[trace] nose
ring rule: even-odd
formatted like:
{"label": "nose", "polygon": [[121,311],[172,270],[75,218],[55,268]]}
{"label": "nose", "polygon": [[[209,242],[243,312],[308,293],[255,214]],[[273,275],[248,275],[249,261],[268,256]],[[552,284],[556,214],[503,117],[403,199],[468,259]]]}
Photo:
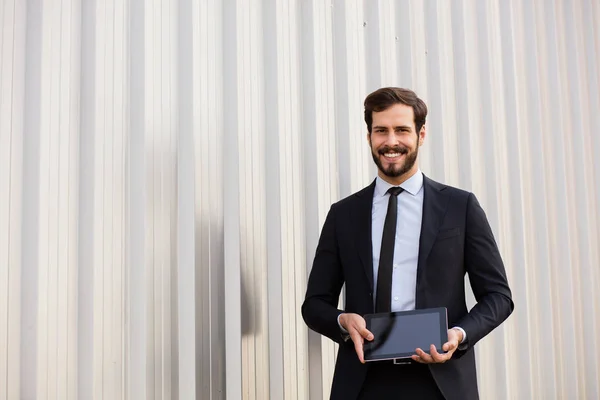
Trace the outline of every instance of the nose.
{"label": "nose", "polygon": [[393,130],[389,130],[385,138],[385,145],[392,147],[396,146],[398,143],[398,139],[394,131]]}

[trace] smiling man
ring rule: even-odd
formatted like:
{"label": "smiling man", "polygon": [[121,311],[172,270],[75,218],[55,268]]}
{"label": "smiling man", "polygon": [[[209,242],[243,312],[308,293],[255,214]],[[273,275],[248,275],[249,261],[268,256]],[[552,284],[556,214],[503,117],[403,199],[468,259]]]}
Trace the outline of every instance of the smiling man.
{"label": "smiling man", "polygon": [[[484,212],[473,194],[429,179],[418,168],[418,152],[426,137],[427,106],[413,91],[399,88],[381,88],[364,99],[367,136],[373,159],[378,168],[378,176],[369,186],[332,206],[324,224],[310,275],[302,313],[305,321],[310,328],[340,344],[330,399],[478,399],[474,345],[506,319],[514,308],[502,260]],[[363,347],[364,340],[373,340],[373,334],[366,329],[364,314],[420,309],[446,306],[450,330],[441,355],[432,345],[429,349],[416,349],[411,363],[396,364],[391,361],[364,362]],[[464,279],[467,275],[477,303],[469,312],[466,307]],[[345,310],[337,309],[341,287],[346,284]]]}

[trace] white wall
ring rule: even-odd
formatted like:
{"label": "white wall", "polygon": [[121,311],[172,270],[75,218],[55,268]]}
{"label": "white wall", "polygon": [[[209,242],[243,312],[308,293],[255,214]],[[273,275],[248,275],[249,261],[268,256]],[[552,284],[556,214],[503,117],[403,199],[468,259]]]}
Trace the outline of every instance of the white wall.
{"label": "white wall", "polygon": [[375,173],[365,140],[362,101],[371,90],[388,85],[411,87],[426,100],[430,110],[427,139],[420,168],[431,177],[475,192],[485,208],[503,254],[517,309],[508,321],[477,346],[480,392],[484,399],[591,399],[600,397],[600,370],[595,349],[600,348],[600,162],[600,3],[596,0],[403,0],[223,0],[1,0],[0,19],[0,399],[223,399],[326,399],[336,352],[333,344],[306,329],[299,312],[318,235],[330,204],[368,184]]}

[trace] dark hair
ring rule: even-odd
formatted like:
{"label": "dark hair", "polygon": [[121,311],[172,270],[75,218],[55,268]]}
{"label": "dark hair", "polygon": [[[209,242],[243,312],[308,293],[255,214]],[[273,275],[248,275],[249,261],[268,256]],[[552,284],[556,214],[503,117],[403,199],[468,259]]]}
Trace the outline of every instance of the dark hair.
{"label": "dark hair", "polygon": [[372,130],[372,113],[384,111],[392,106],[396,104],[403,104],[413,108],[414,116],[414,120],[417,136],[425,123],[427,114],[427,106],[414,92],[408,89],[393,87],[385,87],[377,90],[367,96],[364,102],[364,117],[370,134]]}

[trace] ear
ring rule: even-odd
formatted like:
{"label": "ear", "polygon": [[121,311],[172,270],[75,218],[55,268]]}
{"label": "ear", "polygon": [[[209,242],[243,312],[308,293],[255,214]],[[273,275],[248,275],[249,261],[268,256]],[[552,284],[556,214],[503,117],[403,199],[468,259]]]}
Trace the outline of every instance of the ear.
{"label": "ear", "polygon": [[369,145],[370,147],[371,145],[371,133],[369,132],[367,132],[366,137],[367,141]]}
{"label": "ear", "polygon": [[418,144],[420,147],[423,143],[425,139],[426,135],[426,125],[423,125],[418,135]]}

